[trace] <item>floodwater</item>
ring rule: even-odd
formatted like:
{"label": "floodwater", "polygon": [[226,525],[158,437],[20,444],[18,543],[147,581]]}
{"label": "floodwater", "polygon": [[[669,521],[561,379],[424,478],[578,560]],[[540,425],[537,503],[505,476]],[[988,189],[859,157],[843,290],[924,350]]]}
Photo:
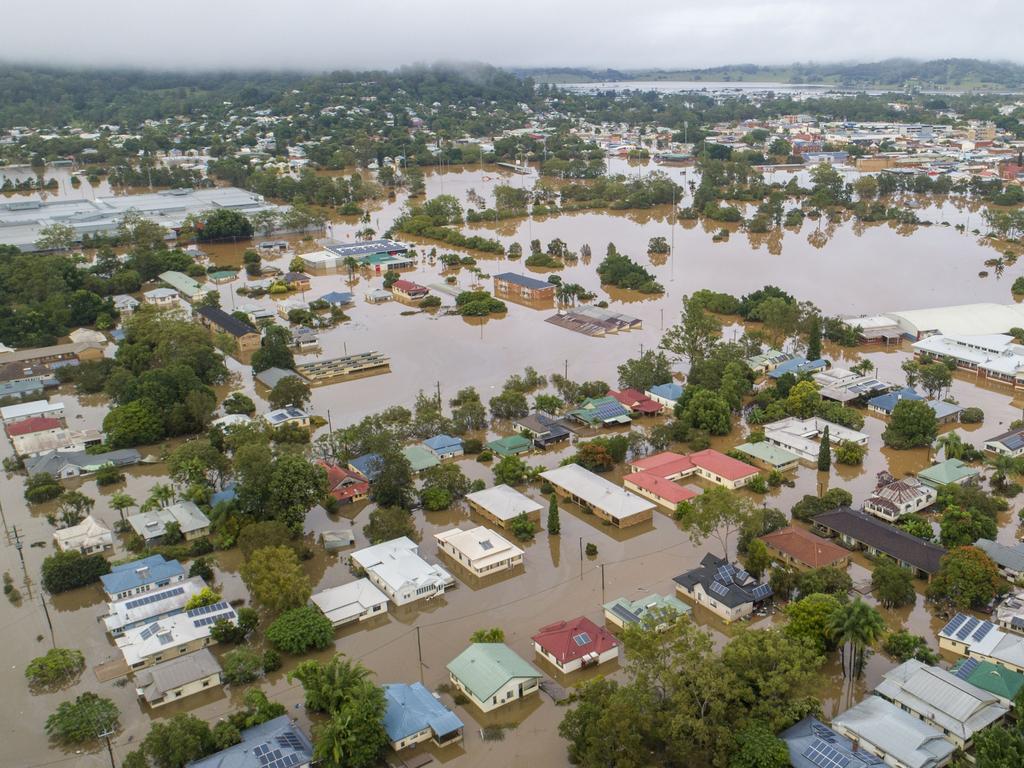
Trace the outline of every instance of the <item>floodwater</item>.
{"label": "floodwater", "polygon": [[[670,227],[667,210],[615,213],[595,212],[471,227],[507,242],[560,237],[574,250],[589,242],[595,256],[558,273],[594,291],[614,309],[642,318],[643,329],[602,338],[586,337],[542,322],[552,312],[511,303],[507,315],[476,321],[410,310],[397,302],[369,306],[361,297],[382,279],[364,272],[350,284],[346,274],[315,275],[307,301],[333,290],[350,290],[358,296],[348,322],[320,335],[325,357],[377,349],[391,357],[390,373],[313,388],[313,410],[339,427],[392,404],[411,405],[418,390],[439,387],[446,402],[460,387],[475,386],[485,401],[499,392],[504,378],[531,365],[543,374],[566,373],[574,380],[601,378],[614,386],[619,362],[657,344],[663,330],[678,319],[681,296],[706,286],[738,294],[772,282],[832,313],[868,312],[980,300],[1009,301],[1010,267],[1000,280],[977,278],[981,263],[994,251],[950,227],[919,228],[914,232],[837,223],[824,249],[807,242],[819,225],[808,221],[799,233],[786,231],[775,248],[736,232],[728,243],[714,244],[704,226]],[[582,614],[601,620],[600,603],[617,597],[672,592],[672,578],[720,547],[714,539],[697,546],[663,511],[635,530],[618,531],[570,506],[562,506],[562,535],[540,534],[527,545],[524,569],[479,583],[452,567],[460,585],[444,596],[336,633],[335,649],[363,662],[381,683],[421,680],[433,690],[446,681],[446,666],[477,628],[500,626],[517,652],[566,686],[599,672],[562,679],[533,654],[530,638],[545,623]],[[45,507],[29,510],[22,498],[22,478],[4,475],[0,484],[6,526],[17,525],[26,543],[23,552],[32,583],[26,587],[16,548],[0,548],[0,567],[12,574],[25,599],[19,607],[0,601],[0,641],[7,650],[0,681],[10,698],[0,735],[10,765],[105,765],[108,759],[97,743],[80,756],[49,746],[41,725],[60,701],[90,689],[117,701],[123,727],[112,743],[119,762],[146,733],[151,722],[185,710],[212,722],[238,706],[247,686],[205,694],[153,712],[139,706],[131,684],[97,683],[91,667],[116,657],[116,650],[96,621],[104,606],[98,586],[55,597],[48,603],[57,645],[81,648],[89,665],[78,684],[56,694],[30,695],[24,686],[23,666],[51,644],[36,577],[43,557],[52,552]],[[556,733],[562,711],[543,693],[486,717],[471,707],[455,707],[467,727],[464,745],[433,752],[439,761],[456,766],[532,764],[542,768],[567,765],[565,746]],[[870,448],[864,467],[835,467],[827,476],[804,466],[792,473],[795,484],[752,499],[787,511],[802,495],[835,485],[847,488],[858,502],[873,488],[876,474],[884,468],[898,477],[928,466],[927,451],[894,452],[881,447],[882,420],[869,415],[864,421]],[[958,374],[951,392],[960,402],[985,409],[984,426],[955,426],[975,445],[1020,415],[1022,404],[1010,390]],[[600,288],[594,269],[609,240],[648,267],[667,290],[661,297]],[[893,663],[880,653],[870,659],[864,681],[843,682],[835,659],[826,667],[819,690],[827,716],[843,710],[876,685]],[[530,185],[535,181],[487,167],[427,175],[428,193],[465,195],[471,187],[486,196],[498,181]],[[97,500],[95,515],[110,525],[117,517],[107,501],[114,490],[125,490],[141,502],[164,472],[161,464],[130,469],[127,485],[98,489],[93,481],[69,482]],[[870,358],[880,377],[900,384],[908,347],[826,349],[839,366]],[[914,607],[884,612],[890,627],[908,627],[934,645],[943,620],[931,614],[920,595]],[[424,556],[438,560],[432,534],[455,525],[480,524],[460,506],[447,512],[417,514]],[[360,503],[332,517],[311,515],[306,524],[311,537],[324,529],[353,527],[360,547],[371,506]],[[343,555],[329,555],[318,553],[304,565],[318,590],[352,580]],[[305,721],[301,687],[285,676],[298,660],[290,659],[260,686]],[[237,551],[218,553],[217,584],[229,600],[245,598]],[[79,398],[64,390],[70,424],[99,427],[105,406],[101,397]],[[405,277],[429,285],[454,274],[459,287],[476,281],[467,268],[448,273],[423,261]],[[645,254],[648,238],[659,235],[675,240],[675,255],[653,265]],[[405,201],[402,195],[371,212],[372,227],[385,232]],[[229,359],[235,380],[223,390],[242,388],[263,403],[264,390],[255,391],[249,369]],[[271,307],[273,299],[250,300],[234,295],[243,278],[219,287],[224,308],[252,302]],[[517,262],[475,254],[483,272],[527,271]],[[208,247],[215,264],[239,263],[243,244]],[[701,611],[696,618],[721,645],[734,630]],[[468,457],[458,462],[468,477],[493,481],[490,468]],[[569,447],[526,458],[530,464],[554,466],[573,449]],[[502,741],[482,741],[480,729],[488,725],[515,725]],[[363,225],[349,219],[333,223],[333,236],[345,242]],[[1015,504],[998,537],[1009,544],[1018,536]],[[864,561],[857,556],[850,575],[859,583],[870,577]],[[956,222],[972,213],[945,203],[942,216]],[[742,441],[745,428],[712,443],[723,449]],[[596,558],[579,557],[585,543],[598,545]],[[317,247],[313,242],[293,239],[298,251]],[[768,626],[781,617],[761,618],[754,626]],[[536,486],[526,492],[542,499]],[[683,169],[670,170],[683,181]],[[600,673],[618,674],[612,665]]]}

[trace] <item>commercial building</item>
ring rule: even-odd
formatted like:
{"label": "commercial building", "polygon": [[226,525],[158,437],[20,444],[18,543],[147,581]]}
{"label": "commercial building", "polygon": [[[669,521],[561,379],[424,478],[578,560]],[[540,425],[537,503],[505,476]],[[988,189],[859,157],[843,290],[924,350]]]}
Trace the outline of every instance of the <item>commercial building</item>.
{"label": "commercial building", "polygon": [[135,678],[136,694],[152,707],[156,708],[182,699],[220,685],[222,681],[222,669],[213,654],[206,648],[194,653],[166,661],[139,672]]}
{"label": "commercial building", "polygon": [[483,526],[466,530],[455,528],[434,534],[439,551],[444,552],[460,565],[477,577],[487,576],[497,572],[512,569],[523,563],[524,551],[498,534]]}
{"label": "commercial building", "polygon": [[110,600],[120,600],[180,582],[185,579],[185,570],[177,560],[167,560],[161,555],[154,555],[134,561],[112,566],[110,573],[101,576],[100,579],[104,590]]}
{"label": "commercial building", "polygon": [[486,713],[537,692],[543,675],[503,643],[473,643],[447,665],[450,682],[481,710]]}
{"label": "commercial building", "polygon": [[534,650],[563,673],[570,673],[586,667],[595,666],[617,659],[620,643],[612,634],[589,619],[581,616],[571,620],[556,622],[543,627],[532,638]]}
{"label": "commercial building", "polygon": [[368,373],[385,373],[391,363],[388,357],[376,351],[372,351],[333,358],[319,359],[297,363],[294,371],[313,383],[336,378]]}
{"label": "commercial building", "polygon": [[429,741],[440,747],[462,742],[464,725],[460,719],[448,709],[419,682],[411,684],[384,684],[383,688],[387,707],[382,721],[392,749],[396,751]]}
{"label": "commercial building", "polygon": [[1024,307],[1017,304],[975,303],[971,304],[892,312],[885,313],[894,320],[904,334],[912,339],[920,339],[935,335],[968,336],[979,336],[1005,334],[1013,327],[1024,327]]}
{"label": "commercial building", "polygon": [[793,526],[789,526],[759,537],[765,544],[768,551],[776,561],[800,570],[806,570],[824,567],[835,567],[845,570],[849,563],[850,556],[849,551],[803,528]]}
{"label": "commercial building", "polygon": [[1002,333],[984,335],[958,336],[933,335],[914,342],[913,347],[916,355],[954,362],[959,369],[975,373],[979,379],[992,380],[1018,387],[1024,387],[1024,345],[1017,343],[1013,337]]}
{"label": "commercial building", "polygon": [[842,507],[822,513],[813,518],[814,527],[831,535],[837,536],[847,547],[863,549],[871,556],[883,554],[893,558],[900,566],[912,571],[918,577],[929,579],[939,570],[940,562],[946,551],[943,547],[925,541],[905,531],[878,520],[863,512],[853,510],[848,507]]}
{"label": "commercial building", "polygon": [[259,725],[242,730],[240,743],[188,764],[187,768],[311,768],[313,761],[313,746],[301,729],[286,714]]}
{"label": "commercial building", "polygon": [[833,719],[832,728],[895,768],[941,768],[949,763],[956,749],[952,744],[944,739],[942,732],[877,696],[868,696],[862,701]]}
{"label": "commercial building", "polygon": [[522,514],[536,525],[541,523],[542,505],[508,485],[501,484],[494,487],[470,493],[465,497],[472,510],[490,522],[503,528],[507,527],[509,522]]}
{"label": "commercial building", "polygon": [[576,464],[569,464],[540,474],[552,485],[559,496],[575,503],[616,527],[623,528],[649,521],[653,518],[653,504],[621,488]]}
{"label": "commercial building", "polygon": [[533,278],[509,272],[494,275],[494,290],[496,296],[527,301],[550,301],[554,299],[556,288],[554,284]]}
{"label": "commercial building", "polygon": [[700,567],[689,570],[674,578],[677,593],[690,599],[695,603],[706,607],[728,623],[732,622],[750,615],[758,605],[769,599],[773,593],[770,585],[760,582],[743,569],[709,552],[702,558]]}
{"label": "commercial building", "polygon": [[77,551],[86,555],[113,551],[113,539],[112,530],[99,523],[92,515],[88,515],[76,525],[55,531],[53,535],[55,545],[59,551]]}
{"label": "commercial building", "polygon": [[398,606],[422,599],[428,599],[444,593],[447,588],[455,584],[454,578],[441,566],[426,562],[418,555],[418,546],[406,537],[401,537],[356,551],[350,557],[354,566],[360,570]]}
{"label": "commercial building", "polygon": [[364,621],[387,612],[388,597],[366,577],[346,584],[329,588],[313,594],[310,600],[336,628],[350,623]]}
{"label": "commercial building", "polygon": [[222,620],[237,623],[237,614],[228,602],[221,602],[165,617],[151,624],[129,630],[116,639],[116,643],[129,667],[134,670],[150,667],[161,662],[204,648],[217,642],[209,635],[213,624]]}

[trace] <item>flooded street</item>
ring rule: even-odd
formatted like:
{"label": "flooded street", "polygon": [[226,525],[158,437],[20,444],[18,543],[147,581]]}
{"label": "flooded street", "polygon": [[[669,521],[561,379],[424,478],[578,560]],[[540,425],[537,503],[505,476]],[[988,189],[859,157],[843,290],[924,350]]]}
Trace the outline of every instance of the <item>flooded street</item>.
{"label": "flooded street", "polygon": [[[393,404],[411,406],[418,391],[439,389],[445,403],[462,387],[475,386],[486,404],[509,376],[531,366],[543,374],[562,373],[576,381],[600,379],[615,387],[617,364],[657,345],[664,329],[678,321],[681,297],[704,287],[739,295],[772,283],[832,314],[858,314],[979,301],[1010,302],[1010,284],[1021,268],[1010,266],[1000,278],[977,276],[996,252],[969,233],[981,221],[977,213],[950,203],[920,212],[922,218],[966,224],[967,235],[945,225],[899,231],[886,225],[811,222],[778,237],[735,232],[726,243],[714,243],[703,224],[670,225],[668,207],[646,211],[580,213],[466,226],[465,231],[524,245],[560,237],[574,251],[589,243],[594,257],[557,272],[565,281],[578,283],[618,311],[641,318],[643,328],[595,339],[543,322],[554,311],[508,303],[508,315],[479,321],[410,310],[399,302],[369,305],[362,296],[382,284],[382,276],[363,273],[350,283],[346,273],[314,275],[306,302],[336,289],[356,294],[347,323],[320,333],[321,351],[295,355],[298,361],[376,350],[392,359],[389,373],[313,388],[312,411],[340,427]],[[432,691],[447,680],[446,667],[479,628],[500,626],[512,648],[563,686],[619,670],[614,664],[564,678],[534,655],[530,638],[543,624],[584,614],[600,622],[603,601],[673,591],[672,578],[697,565],[705,552],[719,550],[715,539],[696,546],[667,513],[657,510],[652,521],[621,532],[568,505],[562,505],[560,536],[539,535],[525,546],[525,568],[477,583],[437,553],[433,534],[456,525],[481,524],[464,506],[443,513],[417,512],[422,555],[453,569],[459,586],[443,596],[337,632],[334,649],[366,664],[378,683],[423,681]],[[79,756],[49,746],[41,725],[59,702],[90,689],[114,700],[122,711],[122,730],[113,741],[118,762],[145,736],[151,720],[187,711],[211,722],[239,707],[247,685],[210,692],[152,712],[139,704],[132,686],[97,682],[91,668],[118,655],[97,619],[104,607],[99,585],[52,597],[49,607],[57,646],[81,648],[88,666],[77,686],[54,694],[29,695],[22,672],[27,662],[51,646],[37,578],[42,560],[53,551],[46,504],[30,509],[22,499],[22,477],[5,475],[0,481],[5,524],[19,526],[31,585],[24,587],[20,557],[14,546],[0,547],[0,568],[11,573],[25,598],[19,607],[0,601],[0,645],[5,648],[0,684],[8,695],[7,716],[0,728],[6,766],[104,766],[109,761],[104,747]],[[429,750],[439,762],[456,767],[529,765],[542,768],[567,766],[565,746],[556,731],[564,711],[542,693],[486,716],[471,706],[454,707],[466,726],[463,746]],[[827,476],[805,466],[792,473],[794,488],[782,487],[751,499],[787,511],[804,495],[838,485],[850,491],[857,505],[874,488],[876,473],[886,469],[898,478],[929,466],[928,451],[894,451],[882,448],[883,419],[865,414],[869,448],[863,467],[835,467]],[[984,425],[950,425],[976,446],[1020,416],[1024,404],[1009,388],[976,385],[972,377],[957,374],[951,392],[960,403],[984,409]],[[595,271],[609,241],[650,270],[667,291],[654,297],[601,287]],[[469,189],[488,197],[497,183],[532,185],[535,180],[487,166],[426,175],[428,195],[454,194],[465,204]],[[863,681],[845,682],[834,659],[825,667],[819,694],[828,717],[857,702],[894,663],[879,653],[870,659]],[[163,464],[129,468],[127,484],[98,488],[93,480],[67,482],[97,500],[95,516],[110,526],[119,516],[108,504],[111,493],[123,490],[141,502],[164,473]],[[826,348],[825,354],[843,368],[867,357],[879,378],[902,385],[909,346],[895,347]],[[906,627],[937,648],[936,633],[944,622],[925,606],[920,582],[915,606],[883,613],[890,628]],[[318,590],[351,580],[345,553],[327,556],[319,546],[304,566]],[[353,527],[360,547],[371,506],[362,503],[333,516],[309,515],[306,532]],[[60,394],[74,428],[100,427],[106,406],[102,398],[78,398],[65,388]],[[301,686],[286,679],[297,659],[285,659],[285,667],[260,685],[304,721]],[[427,285],[441,284],[452,274],[464,290],[476,281],[467,267],[453,273],[427,263],[428,246],[418,248],[420,263],[402,277]],[[228,600],[246,598],[237,550],[217,554],[217,586]],[[251,369],[229,358],[236,379],[224,390],[244,389],[266,410],[265,389],[254,387]],[[544,276],[513,259],[473,254],[485,274],[511,271]],[[405,204],[404,193],[371,211],[371,226],[382,235]],[[246,277],[218,287],[226,310],[244,304],[274,307],[272,298],[248,299],[234,293]],[[240,264],[245,244],[204,246],[214,264]],[[675,242],[675,253],[656,264],[646,255],[647,241],[657,235]],[[703,611],[694,616],[722,645],[734,630]],[[493,482],[490,466],[465,456],[458,463],[468,477]],[[556,466],[574,447],[526,456],[530,465]],[[346,243],[364,224],[348,219],[331,224],[333,238]],[[998,537],[1009,544],[1019,536],[1015,501]],[[482,741],[481,727],[514,724],[502,741]],[[723,450],[744,441],[743,424],[711,444]],[[871,578],[859,554],[849,572],[856,584]],[[611,171],[654,171],[613,160]],[[694,171],[664,169],[685,186]],[[299,251],[314,250],[316,244],[290,237]],[[598,546],[596,558],[580,554],[589,542]],[[828,244],[815,247],[817,231],[826,232]],[[525,492],[547,506],[536,485]],[[765,627],[781,618],[775,614],[754,624]],[[738,326],[725,326],[727,338],[742,331]],[[286,258],[268,262],[287,270]],[[140,451],[160,455],[160,446]],[[0,456],[12,453],[5,440]]]}

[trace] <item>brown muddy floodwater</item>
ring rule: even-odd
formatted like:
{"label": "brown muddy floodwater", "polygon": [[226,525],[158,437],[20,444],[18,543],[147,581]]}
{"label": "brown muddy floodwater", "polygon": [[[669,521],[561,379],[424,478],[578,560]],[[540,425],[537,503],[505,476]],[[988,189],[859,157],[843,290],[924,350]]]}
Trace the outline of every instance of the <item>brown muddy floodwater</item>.
{"label": "brown muddy floodwater", "polygon": [[[351,290],[357,298],[345,324],[321,334],[322,356],[377,350],[391,356],[390,373],[314,388],[312,409],[339,427],[392,404],[411,405],[417,391],[439,388],[445,401],[463,386],[476,386],[486,402],[509,375],[531,365],[542,373],[565,372],[575,380],[600,378],[614,385],[619,362],[657,344],[663,330],[678,319],[681,296],[704,286],[739,294],[772,282],[830,313],[872,312],[983,300],[1009,301],[1009,285],[1019,268],[1009,267],[1001,279],[976,277],[992,249],[951,227],[920,227],[907,233],[884,226],[820,225],[830,240],[820,249],[808,239],[820,228],[813,221],[768,243],[735,232],[727,243],[714,244],[704,226],[674,227],[675,255],[653,265],[644,253],[650,236],[673,238],[667,210],[620,213],[595,212],[469,227],[507,243],[561,237],[574,250],[589,242],[595,256],[558,274],[595,292],[615,309],[642,318],[643,329],[598,339],[579,335],[542,321],[553,312],[510,303],[507,315],[478,322],[427,313],[402,316],[409,308],[396,302],[373,306],[362,300],[367,290],[381,285],[381,277],[363,273],[351,285],[344,274],[315,275],[306,301],[334,290]],[[452,567],[459,586],[441,598],[393,611],[369,624],[338,631],[334,649],[362,661],[381,683],[419,680],[434,690],[446,680],[446,666],[479,627],[501,626],[515,651],[566,686],[574,685],[598,672],[563,678],[533,655],[530,636],[545,623],[582,614],[601,620],[600,603],[617,597],[672,592],[672,578],[697,563],[718,542],[693,543],[670,516],[659,511],[650,523],[622,533],[573,507],[563,506],[561,536],[539,535],[527,545],[524,569],[480,582]],[[98,743],[82,754],[66,753],[48,743],[41,726],[59,702],[90,689],[117,701],[123,726],[112,744],[119,762],[144,736],[151,722],[185,710],[212,722],[239,705],[247,685],[204,694],[152,713],[139,705],[131,684],[98,683],[91,668],[116,657],[116,649],[96,622],[104,605],[98,585],[49,600],[57,645],[81,648],[89,665],[78,684],[58,693],[29,695],[22,674],[26,663],[51,645],[38,585],[40,561],[53,551],[45,506],[29,510],[22,498],[22,477],[0,477],[0,496],[7,526],[17,525],[27,543],[23,552],[31,583],[26,586],[16,548],[0,548],[0,568],[11,573],[25,598],[19,607],[0,601],[0,644],[5,649],[0,682],[9,697],[0,731],[4,765],[104,766],[109,760]],[[563,710],[542,694],[486,717],[471,707],[454,708],[467,727],[463,746],[431,751],[438,761],[460,767],[531,764],[540,768],[567,766],[565,746],[556,733]],[[863,467],[835,467],[826,476],[804,466],[794,472],[795,488],[781,487],[753,500],[786,510],[803,495],[836,485],[847,488],[859,503],[873,487],[876,473],[884,469],[899,477],[929,465],[928,452],[883,450],[880,437],[885,423],[868,414],[869,453]],[[1007,388],[979,385],[958,374],[951,392],[961,403],[985,409],[984,426],[955,425],[975,445],[1020,415],[1022,405]],[[664,296],[648,297],[601,287],[594,270],[609,240],[649,268],[667,289]],[[880,653],[871,658],[863,681],[844,682],[834,659],[826,666],[819,692],[828,716],[844,710],[876,685],[893,663]],[[452,193],[464,200],[469,188],[487,197],[498,182],[531,185],[535,181],[486,167],[427,175],[428,194]],[[127,485],[98,489],[92,480],[67,483],[97,499],[95,515],[110,525],[117,518],[108,501],[114,490],[125,490],[141,502],[165,470],[160,464],[130,469]],[[900,384],[909,348],[826,349],[839,366],[870,358],[880,377]],[[424,556],[438,560],[432,534],[458,524],[480,523],[464,507],[417,515]],[[891,627],[907,627],[933,644],[943,619],[932,615],[920,595],[914,607],[883,613]],[[318,590],[352,580],[343,555],[326,555],[319,547],[305,566]],[[360,503],[333,517],[309,515],[307,532],[352,526],[359,546],[371,506]],[[303,721],[302,690],[285,675],[297,660],[259,684]],[[237,550],[218,554],[217,585],[229,600],[246,598]],[[106,407],[103,398],[80,398],[62,390],[70,424],[99,427]],[[424,260],[405,277],[430,286],[453,274],[462,289],[475,283],[469,269],[448,273]],[[230,359],[235,378],[220,394],[241,387],[265,405],[265,391],[254,387],[250,369]],[[383,233],[404,204],[402,195],[371,212],[371,226]],[[248,300],[235,294],[245,277],[219,288],[225,309],[251,303],[273,307],[273,299]],[[926,217],[960,224],[977,213],[947,202]],[[475,254],[484,273],[527,270],[518,262]],[[695,617],[722,644],[736,631],[701,611]],[[240,263],[243,245],[208,247],[215,264]],[[470,478],[493,479],[490,467],[465,457],[458,464]],[[1002,522],[999,539],[1009,544],[1018,536],[1015,505]],[[349,219],[333,223],[333,237],[346,242],[363,225]],[[481,727],[514,724],[503,741],[482,741]],[[529,464],[554,466],[573,449],[526,457]],[[857,584],[870,579],[865,561],[857,556],[850,572]],[[741,442],[747,430],[742,426],[713,445],[723,449]],[[599,546],[596,558],[579,557],[585,543]],[[757,620],[755,627],[780,621],[779,614]],[[317,246],[292,238],[300,252]],[[498,425],[489,435],[508,434],[508,425]],[[673,176],[687,182],[682,169],[668,169]],[[649,172],[624,165],[616,171]],[[161,446],[142,450],[160,456]],[[599,672],[619,674],[614,665]],[[729,325],[726,336],[742,332]],[[541,500],[537,487],[526,491]]]}

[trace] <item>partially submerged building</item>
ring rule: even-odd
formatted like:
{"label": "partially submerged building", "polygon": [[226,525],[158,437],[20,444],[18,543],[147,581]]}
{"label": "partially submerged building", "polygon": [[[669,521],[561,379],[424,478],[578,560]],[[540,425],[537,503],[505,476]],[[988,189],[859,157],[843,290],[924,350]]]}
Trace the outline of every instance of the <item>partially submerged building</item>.
{"label": "partially submerged building", "polygon": [[367,578],[362,578],[353,582],[325,589],[313,594],[310,600],[336,628],[350,623],[364,621],[387,612],[388,597]]}
{"label": "partially submerged building", "polygon": [[524,551],[500,535],[483,526],[479,526],[471,529],[454,528],[434,534],[438,548],[475,576],[480,577],[515,568],[523,563]]}
{"label": "partially submerged building", "polygon": [[484,712],[488,712],[537,692],[543,675],[503,643],[473,643],[447,665],[450,682]]}
{"label": "partially submerged building", "polygon": [[624,528],[652,520],[654,504],[629,492],[576,464],[570,464],[540,473],[542,477],[552,485],[558,495],[590,511],[596,516],[620,528]]}
{"label": "partially submerged building", "polygon": [[741,619],[751,614],[758,605],[771,598],[773,593],[770,584],[760,582],[743,569],[709,552],[702,558],[700,566],[689,570],[674,578],[677,593],[688,598],[698,605],[704,606],[728,623]]}
{"label": "partially submerged building", "polygon": [[222,671],[221,667],[211,652],[204,648],[194,653],[157,664],[138,673],[135,677],[136,694],[151,707],[157,708],[220,685],[222,681]]}

